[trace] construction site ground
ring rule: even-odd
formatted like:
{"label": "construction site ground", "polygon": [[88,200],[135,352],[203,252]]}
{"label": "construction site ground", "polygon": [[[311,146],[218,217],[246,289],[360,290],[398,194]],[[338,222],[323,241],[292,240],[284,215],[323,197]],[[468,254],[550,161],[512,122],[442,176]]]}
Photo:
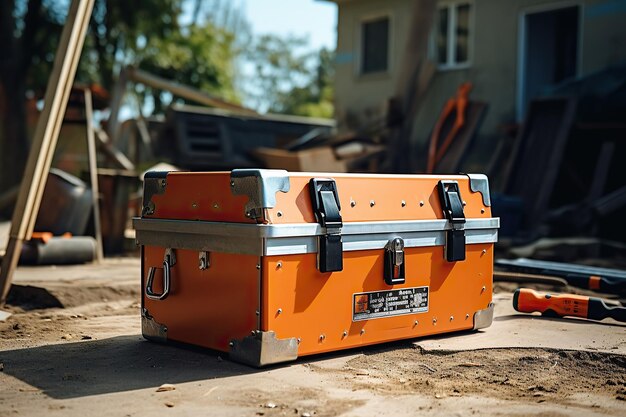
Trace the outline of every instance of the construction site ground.
{"label": "construction site ground", "polygon": [[280,416],[516,415],[559,416],[626,416],[626,325],[610,321],[595,323],[574,319],[551,319],[514,313],[511,304],[513,285],[497,285],[495,294],[496,316],[493,325],[484,331],[399,342],[307,358],[266,369],[256,369],[230,362],[225,354],[193,348],[155,344],[141,338],[139,314],[139,259],[118,257],[97,265],[58,267],[19,267],[7,310],[13,314],[0,325],[0,416],[73,416],[96,415],[127,416],[153,415]]}

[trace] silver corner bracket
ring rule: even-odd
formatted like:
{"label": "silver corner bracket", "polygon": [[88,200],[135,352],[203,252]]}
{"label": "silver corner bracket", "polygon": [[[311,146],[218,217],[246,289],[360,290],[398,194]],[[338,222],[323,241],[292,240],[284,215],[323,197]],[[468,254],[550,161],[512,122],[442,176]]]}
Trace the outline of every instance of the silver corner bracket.
{"label": "silver corner bracket", "polygon": [[151,198],[155,195],[160,195],[165,193],[167,182],[167,171],[148,171],[144,176],[143,206],[142,211],[142,216],[148,216],[154,214],[155,209],[155,205]]}
{"label": "silver corner bracket", "polygon": [[483,204],[488,207],[491,206],[490,194],[488,177],[484,174],[464,174],[469,177],[470,183],[470,188],[472,192],[481,192],[483,200]]}
{"label": "silver corner bracket", "polygon": [[231,190],[234,195],[247,195],[249,200],[245,207],[247,217],[258,218],[262,216],[263,209],[268,208],[273,208],[276,204],[276,193],[280,191],[285,193],[289,191],[290,185],[288,172],[284,170],[258,169],[236,169],[231,171]]}
{"label": "silver corner bracket", "polygon": [[155,321],[153,317],[150,314],[147,309],[143,308],[141,316],[142,334],[145,339],[156,342],[160,342],[162,343],[167,341],[167,328],[166,326]]}
{"label": "silver corner bracket", "polygon": [[493,320],[494,310],[494,304],[490,303],[486,309],[477,311],[474,315],[474,325],[473,330],[483,329],[491,326]]}
{"label": "silver corner bracket", "polygon": [[264,332],[262,331],[253,331],[251,336],[247,336],[240,340],[232,340],[229,355],[231,360],[252,366],[259,367],[284,362],[296,360],[298,355],[298,343],[296,338],[278,339],[273,331]]}

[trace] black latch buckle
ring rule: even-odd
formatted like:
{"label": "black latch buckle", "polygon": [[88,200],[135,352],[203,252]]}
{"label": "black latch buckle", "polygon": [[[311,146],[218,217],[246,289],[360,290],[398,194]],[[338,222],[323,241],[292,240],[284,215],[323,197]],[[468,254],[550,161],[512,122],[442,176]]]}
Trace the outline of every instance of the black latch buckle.
{"label": "black latch buckle", "polygon": [[384,271],[384,279],[386,284],[391,285],[401,284],[405,283],[405,265],[404,242],[400,237],[392,239],[388,242],[385,248]]}
{"label": "black latch buckle", "polygon": [[313,210],[319,224],[326,229],[326,234],[319,237],[318,263],[318,268],[320,272],[334,272],[343,270],[343,247],[341,231],[343,225],[340,211],[341,209],[336,184],[333,179],[316,178],[312,178],[309,183],[309,188]]}
{"label": "black latch buckle", "polygon": [[445,253],[445,257],[448,262],[452,262],[465,260],[465,247],[466,243],[465,228],[466,219],[464,214],[463,205],[457,181],[445,181],[441,180],[438,185],[441,204],[445,216],[451,223],[452,229],[446,231]]}

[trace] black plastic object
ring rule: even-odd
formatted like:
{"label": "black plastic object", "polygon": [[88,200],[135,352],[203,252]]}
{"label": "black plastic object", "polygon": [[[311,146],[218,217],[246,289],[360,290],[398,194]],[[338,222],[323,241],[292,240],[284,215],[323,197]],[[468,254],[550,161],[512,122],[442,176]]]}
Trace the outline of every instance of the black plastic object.
{"label": "black plastic object", "polygon": [[59,237],[53,237],[46,242],[35,240],[25,242],[22,248],[20,259],[20,264],[35,265],[62,265],[81,264],[91,262],[95,259],[96,247],[96,242],[94,238],[87,236],[76,236],[71,238]]}
{"label": "black plastic object", "polygon": [[384,279],[386,284],[393,285],[401,284],[405,283],[405,264],[404,243],[401,238],[397,238],[390,240],[385,249],[384,264]]}
{"label": "black plastic object", "polygon": [[45,189],[43,195],[34,230],[38,232],[50,232],[54,235],[61,235],[68,232],[74,235],[85,235],[87,224],[92,213],[92,192],[84,182],[70,174],[57,169],[50,169]]}
{"label": "black plastic object", "polygon": [[451,223],[452,229],[447,231],[446,236],[445,253],[445,257],[448,262],[465,261],[465,252],[466,240],[464,227],[466,220],[459,188],[457,181],[446,181],[440,180],[438,186],[440,199],[444,215]]}
{"label": "black plastic object", "polygon": [[334,272],[343,270],[343,245],[341,233],[342,224],[341,210],[336,183],[333,179],[312,178],[309,183],[309,188],[312,206],[316,219],[320,225],[326,229],[326,233],[319,237],[318,264],[318,268],[320,272]]}
{"label": "black plastic object", "polygon": [[566,280],[569,285],[576,287],[594,290],[603,293],[626,296],[626,271],[614,269],[600,268],[584,265],[528,259],[523,258],[514,260],[502,259],[495,262],[496,266],[504,270],[524,273],[555,276]]}

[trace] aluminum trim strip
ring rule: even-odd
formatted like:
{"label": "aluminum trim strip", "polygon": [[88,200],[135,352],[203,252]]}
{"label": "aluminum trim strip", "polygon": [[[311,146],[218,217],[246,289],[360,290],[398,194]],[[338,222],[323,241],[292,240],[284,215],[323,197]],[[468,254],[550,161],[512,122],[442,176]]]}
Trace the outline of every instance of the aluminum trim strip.
{"label": "aluminum trim strip", "polygon": [[[143,245],[195,250],[257,255],[262,256],[317,253],[318,235],[322,234],[319,225],[300,224],[290,225],[265,225],[146,219],[134,219],[137,243]],[[445,232],[450,226],[447,220],[426,220],[428,221],[346,223],[342,231],[344,251],[383,249],[389,240],[399,236],[404,240],[406,248],[419,247],[441,246],[445,244]],[[466,244],[491,243],[497,242],[499,218],[490,219],[469,219],[466,225]],[[347,228],[349,233],[343,233]],[[369,232],[362,233],[363,229]]]}
{"label": "aluminum trim strip", "polygon": [[[276,224],[271,225],[181,220],[148,219],[142,218],[133,218],[133,226],[138,231],[146,231],[165,232],[219,236],[229,236],[235,234],[240,238],[270,238],[308,236],[317,236],[325,234],[324,228],[316,223]],[[344,223],[342,229],[342,236],[379,233],[398,233],[448,230],[452,228],[450,222],[444,218],[435,220],[395,221],[363,222],[356,222]],[[466,219],[465,230],[478,229],[488,229],[499,228],[500,224],[499,218],[488,218],[484,219]]]}

